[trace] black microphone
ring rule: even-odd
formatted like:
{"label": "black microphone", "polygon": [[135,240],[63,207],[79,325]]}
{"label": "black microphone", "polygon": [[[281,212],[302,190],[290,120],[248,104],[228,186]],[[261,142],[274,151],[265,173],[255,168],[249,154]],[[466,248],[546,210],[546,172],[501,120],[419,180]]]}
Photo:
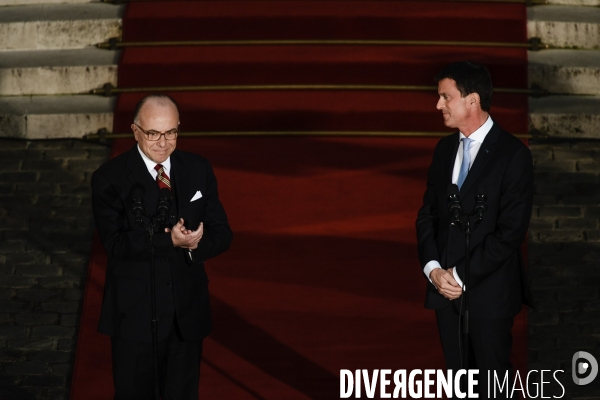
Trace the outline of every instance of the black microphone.
{"label": "black microphone", "polygon": [[144,205],[143,200],[143,189],[139,186],[134,186],[132,193],[132,210],[134,215],[135,223],[138,225],[143,226]]}
{"label": "black microphone", "polygon": [[450,226],[461,226],[460,215],[462,212],[462,210],[459,198],[459,190],[457,184],[450,184],[447,190],[448,206],[449,212],[453,215],[453,219]]}
{"label": "black microphone", "polygon": [[487,196],[483,193],[483,189],[479,188],[478,192],[476,195],[476,204],[474,209],[475,215],[475,227],[479,225],[483,220],[483,215],[487,209]]}
{"label": "black microphone", "polygon": [[172,199],[172,195],[170,190],[166,188],[162,188],[159,193],[159,198],[157,208],[157,221],[159,225],[166,225],[169,211],[170,211]]}

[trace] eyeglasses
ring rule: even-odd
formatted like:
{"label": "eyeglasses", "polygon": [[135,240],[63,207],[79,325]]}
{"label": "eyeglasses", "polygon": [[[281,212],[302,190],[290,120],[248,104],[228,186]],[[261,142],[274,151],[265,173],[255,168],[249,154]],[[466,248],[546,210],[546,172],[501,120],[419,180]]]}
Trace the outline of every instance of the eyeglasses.
{"label": "eyeglasses", "polygon": [[134,125],[142,131],[146,136],[146,138],[150,141],[159,141],[162,135],[163,136],[164,134],[165,139],[168,140],[172,140],[176,139],[179,132],[179,128],[173,129],[163,133],[151,131],[147,131],[142,128],[138,125],[134,123]]}

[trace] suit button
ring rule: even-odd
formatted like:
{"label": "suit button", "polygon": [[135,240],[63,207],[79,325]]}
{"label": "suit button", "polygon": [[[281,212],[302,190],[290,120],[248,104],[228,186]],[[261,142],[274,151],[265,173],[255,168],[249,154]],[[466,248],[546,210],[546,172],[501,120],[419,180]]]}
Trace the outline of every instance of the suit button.
{"label": "suit button", "polygon": [[172,282],[168,282],[167,286],[170,288],[172,287]]}

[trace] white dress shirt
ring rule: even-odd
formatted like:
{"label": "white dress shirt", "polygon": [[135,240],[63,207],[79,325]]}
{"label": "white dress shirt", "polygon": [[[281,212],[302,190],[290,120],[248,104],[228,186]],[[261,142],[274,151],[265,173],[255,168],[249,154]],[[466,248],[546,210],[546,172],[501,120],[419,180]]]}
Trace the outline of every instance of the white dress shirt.
{"label": "white dress shirt", "polygon": [[[138,143],[137,148],[148,170],[152,177],[155,182],[158,175],[158,172],[154,169],[157,163],[153,161],[144,154],[141,150]],[[170,169],[170,156],[160,165],[162,165],[165,173],[171,178]]]}
{"label": "white dress shirt", "polygon": [[[470,169],[485,138],[493,126],[493,121],[489,115],[484,124],[471,134],[468,138],[472,140],[469,150],[471,157],[469,168]],[[452,177],[452,183],[457,184],[463,157],[463,143],[462,139],[466,137],[461,131],[459,134],[459,145],[454,165]],[[441,268],[440,263],[436,260],[432,260],[427,263],[423,269],[423,271],[433,285],[430,275],[432,269]],[[455,267],[453,271],[453,276],[457,283],[465,290],[463,283],[456,271]]]}

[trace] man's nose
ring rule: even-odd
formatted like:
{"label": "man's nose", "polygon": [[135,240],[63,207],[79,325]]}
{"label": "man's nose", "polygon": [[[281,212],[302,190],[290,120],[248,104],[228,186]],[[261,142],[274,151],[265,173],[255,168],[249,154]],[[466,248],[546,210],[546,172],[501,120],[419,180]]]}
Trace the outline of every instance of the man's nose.
{"label": "man's nose", "polygon": [[441,110],[443,107],[443,99],[440,97],[436,105],[436,109]]}

